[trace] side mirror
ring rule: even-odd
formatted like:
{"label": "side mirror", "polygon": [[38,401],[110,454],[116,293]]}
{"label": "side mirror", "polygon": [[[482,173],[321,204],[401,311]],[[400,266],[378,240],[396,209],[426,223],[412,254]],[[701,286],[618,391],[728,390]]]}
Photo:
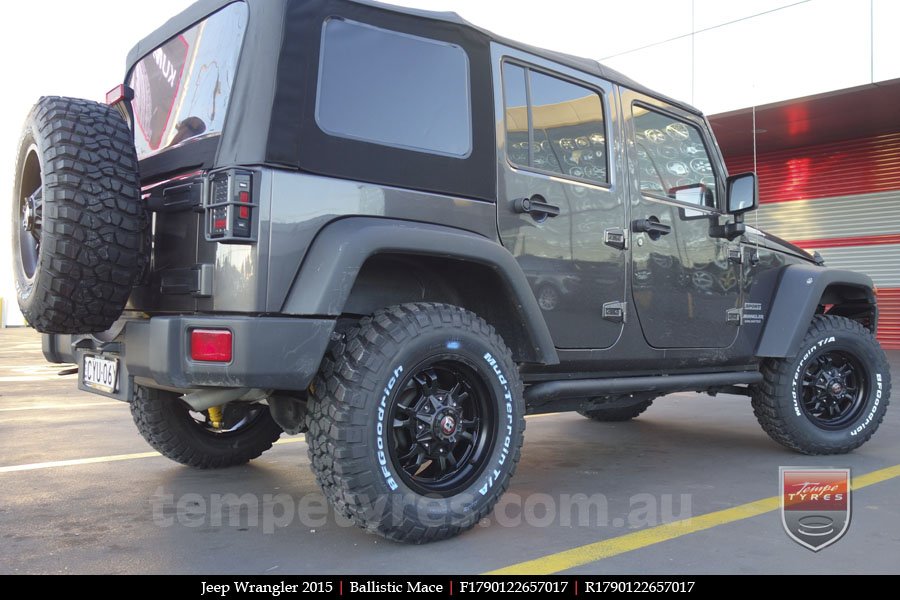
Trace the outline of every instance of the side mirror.
{"label": "side mirror", "polygon": [[757,177],[755,173],[750,172],[731,176],[727,179],[727,213],[732,215],[739,216],[758,207]]}
{"label": "side mirror", "polygon": [[707,186],[701,183],[692,184],[670,188],[669,192],[669,196],[678,201],[684,203],[707,207],[711,205],[711,192]]}
{"label": "side mirror", "polygon": [[757,180],[756,174],[751,172],[730,176],[727,180],[726,186],[727,190],[726,212],[734,217],[734,221],[722,225],[712,224],[710,228],[710,236],[718,238],[722,238],[732,241],[745,233],[746,227],[743,221],[744,213],[756,209],[758,205]]}

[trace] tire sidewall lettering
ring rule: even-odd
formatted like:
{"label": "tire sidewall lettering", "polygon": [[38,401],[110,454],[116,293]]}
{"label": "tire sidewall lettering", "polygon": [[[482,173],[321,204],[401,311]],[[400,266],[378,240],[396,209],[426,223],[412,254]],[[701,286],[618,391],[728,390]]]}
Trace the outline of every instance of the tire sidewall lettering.
{"label": "tire sidewall lettering", "polygon": [[482,496],[486,496],[501,477],[501,468],[505,463],[510,453],[515,421],[515,417],[513,413],[513,400],[512,391],[499,363],[490,352],[485,352],[482,358],[493,373],[503,392],[503,409],[501,413],[499,426],[504,429],[503,439],[496,462],[496,466],[488,465],[482,485],[478,489],[478,493]]}
{"label": "tire sidewall lettering", "polygon": [[382,478],[391,491],[396,491],[399,486],[388,457],[387,442],[385,438],[387,431],[386,421],[388,410],[388,403],[399,379],[404,374],[404,368],[402,364],[397,364],[391,370],[391,375],[383,388],[377,410],[376,435],[376,455]]}
{"label": "tire sidewall lettering", "polygon": [[884,390],[884,379],[882,373],[874,373],[873,378],[875,383],[874,387],[875,397],[871,409],[862,423],[855,427],[850,431],[850,435],[856,437],[865,431],[876,417],[876,414],[882,402]]}
{"label": "tire sidewall lettering", "polygon": [[792,375],[791,396],[792,409],[794,416],[801,418],[806,418],[800,405],[801,378],[810,360],[815,356],[818,351],[827,346],[836,342],[836,336],[826,336],[813,343],[805,349],[799,362]]}

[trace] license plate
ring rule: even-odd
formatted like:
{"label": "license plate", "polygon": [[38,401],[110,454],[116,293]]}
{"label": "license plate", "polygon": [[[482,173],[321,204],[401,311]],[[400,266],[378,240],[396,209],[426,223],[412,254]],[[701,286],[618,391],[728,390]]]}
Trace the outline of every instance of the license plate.
{"label": "license plate", "polygon": [[82,372],[82,381],[85,386],[107,393],[115,393],[118,388],[118,359],[108,359],[97,356],[89,355],[85,355]]}

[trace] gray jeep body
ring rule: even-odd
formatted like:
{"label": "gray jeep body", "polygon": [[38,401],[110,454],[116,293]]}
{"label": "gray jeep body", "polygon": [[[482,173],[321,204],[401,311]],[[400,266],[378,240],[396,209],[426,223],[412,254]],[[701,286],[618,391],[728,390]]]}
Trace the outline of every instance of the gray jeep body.
{"label": "gray jeep body", "polygon": [[[260,388],[303,397],[340,322],[395,304],[423,301],[442,302],[470,309],[496,328],[520,365],[530,412],[576,408],[584,399],[686,390],[713,391],[759,382],[762,358],[794,356],[814,314],[825,311],[857,320],[874,333],[878,317],[871,279],[861,274],[825,268],[804,251],[752,228],[731,241],[714,233],[731,219],[724,211],[727,171],[708,123],[699,110],[651,91],[598,63],[505,40],[469,24],[453,13],[432,13],[343,0],[246,0],[247,23],[222,134],[190,140],[141,161],[142,184],[154,213],[154,248],[151,265],[117,325],[102,335],[44,335],[44,354],[50,362],[79,362],[86,352],[120,359],[123,384],[111,396],[129,401],[134,383],[183,392],[208,388]],[[316,121],[324,24],[335,19],[440,42],[466,53],[471,143],[467,155],[449,156],[329,134]],[[507,64],[596,91],[602,102],[607,172],[603,184],[512,164],[505,135],[504,68]],[[660,113],[701,133],[715,179],[716,205],[703,207],[649,194],[639,186],[634,107]],[[249,173],[253,199],[250,237],[217,241],[207,231],[215,177]],[[162,44],[232,2],[224,0],[200,0],[139,43],[127,57],[126,83],[136,63]],[[234,337],[234,357],[228,364],[191,361],[187,345],[192,328],[230,328]],[[541,199],[559,209],[558,216],[523,211],[522,199]],[[658,238],[634,228],[651,217],[669,227],[672,235]],[[528,244],[556,249],[534,253]]]}

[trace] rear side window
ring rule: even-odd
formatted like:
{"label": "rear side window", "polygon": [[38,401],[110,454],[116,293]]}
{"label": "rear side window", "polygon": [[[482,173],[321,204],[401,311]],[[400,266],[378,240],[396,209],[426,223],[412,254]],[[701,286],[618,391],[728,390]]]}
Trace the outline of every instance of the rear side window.
{"label": "rear side window", "polygon": [[462,48],[453,44],[387,30],[340,18],[330,18],[324,26],[319,72],[316,118],[319,127],[330,135],[422,152],[461,158],[467,157],[472,151],[472,131],[468,57]]}
{"label": "rear side window", "polygon": [[225,7],[194,26],[168,41],[140,60],[132,71],[128,85],[136,91],[132,105],[135,121],[135,143],[138,157],[143,158],[189,140],[221,133],[225,119],[240,51],[248,19],[247,6],[242,2],[236,2]]}
{"label": "rear side window", "polygon": [[597,92],[589,88],[505,61],[503,69],[507,154],[510,162],[517,166],[601,184],[608,183],[607,149],[602,98]]}

